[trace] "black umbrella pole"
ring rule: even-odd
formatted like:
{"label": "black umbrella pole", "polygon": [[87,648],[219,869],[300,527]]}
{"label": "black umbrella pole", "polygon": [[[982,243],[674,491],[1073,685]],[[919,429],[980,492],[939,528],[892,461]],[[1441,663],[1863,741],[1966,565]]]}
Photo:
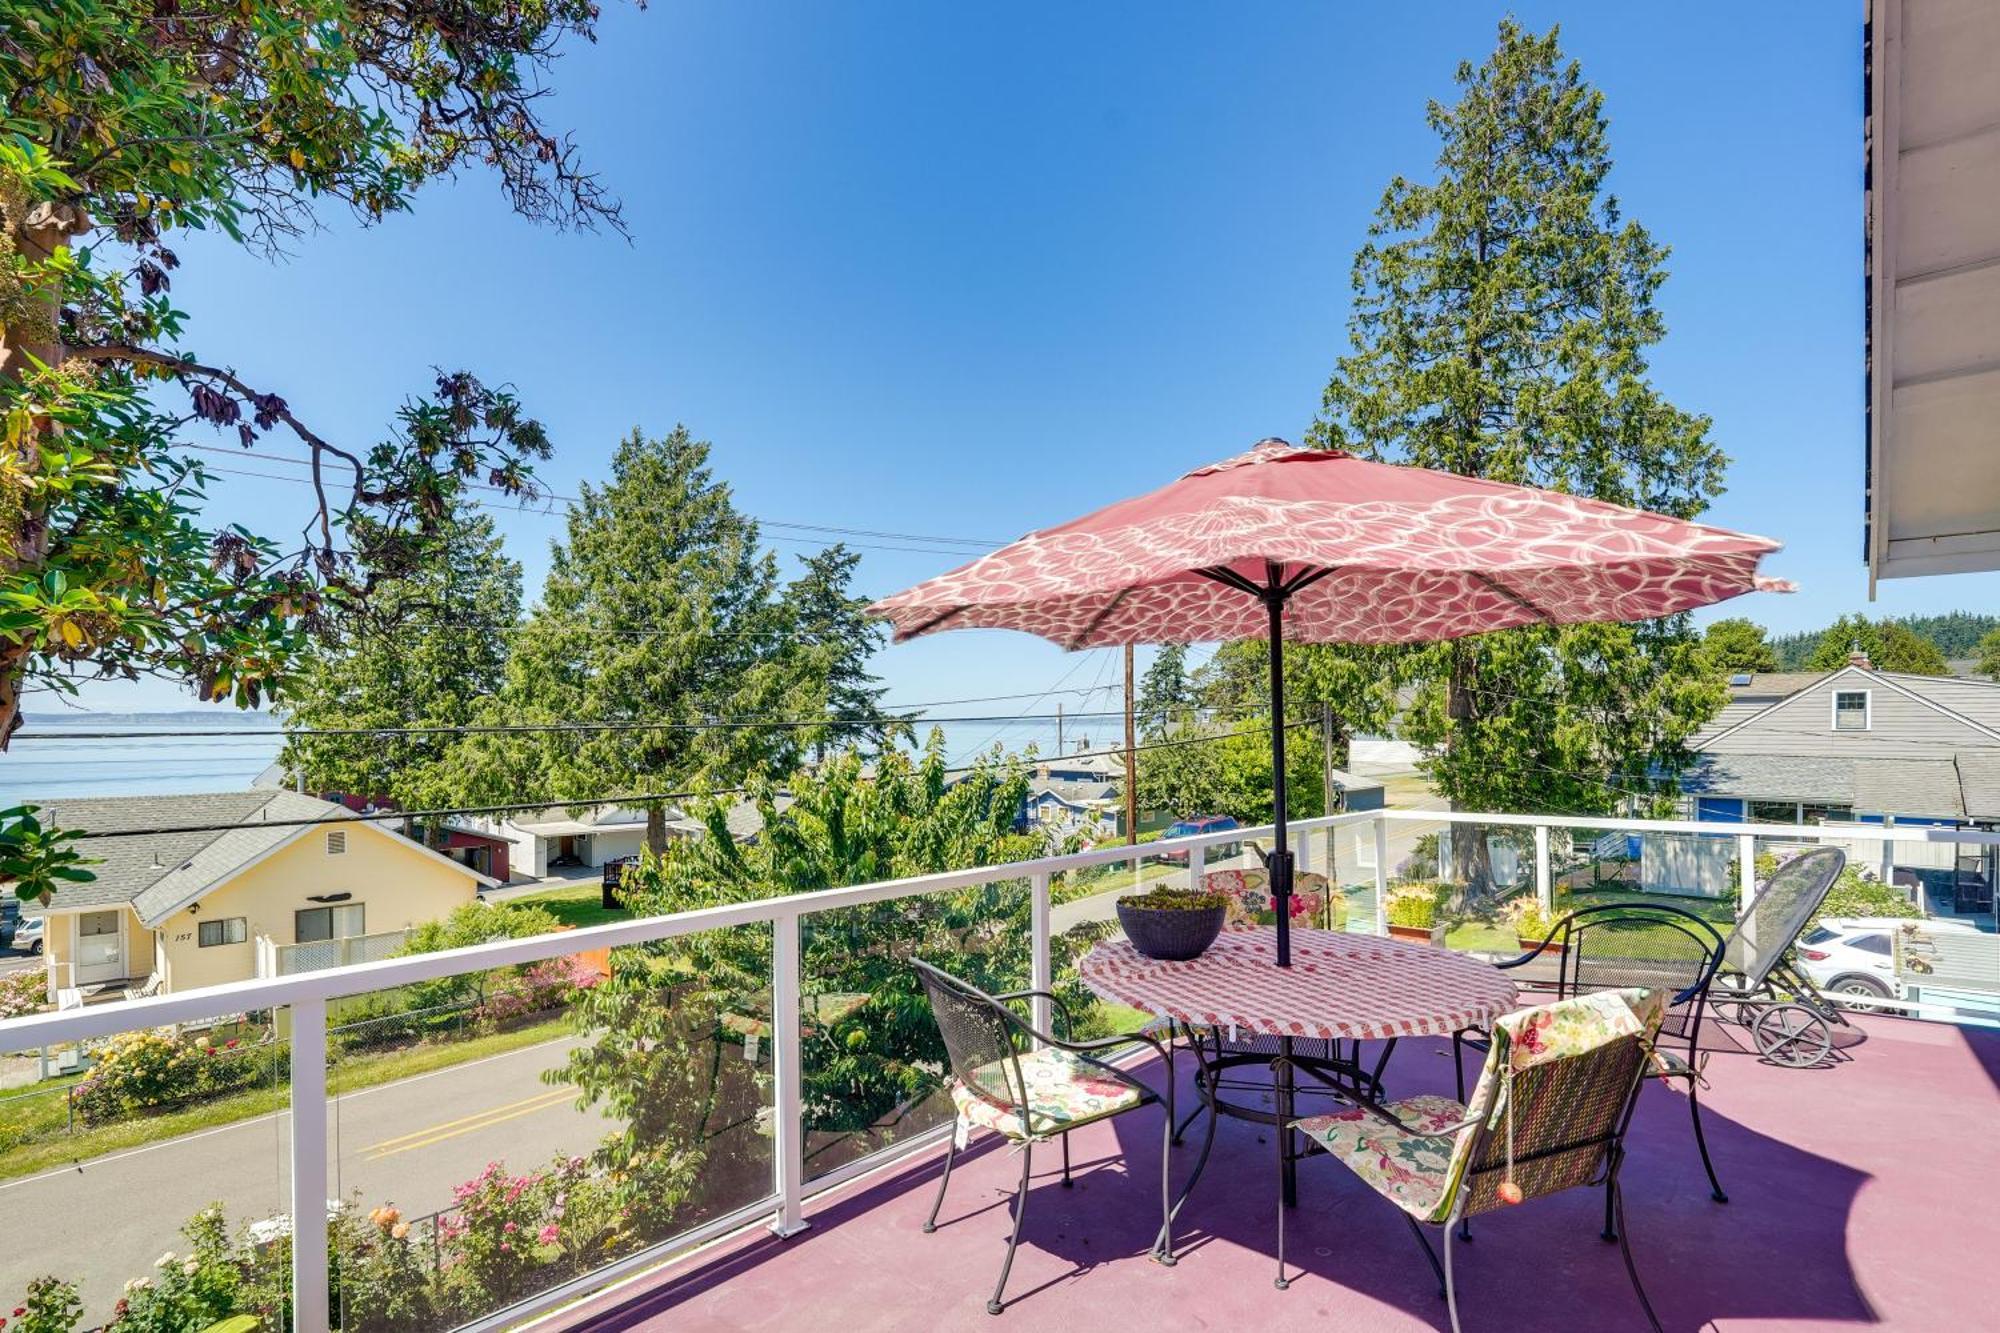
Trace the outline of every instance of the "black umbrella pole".
{"label": "black umbrella pole", "polygon": [[1272,748],[1273,754],[1274,834],[1275,846],[1269,861],[1277,935],[1277,964],[1281,967],[1291,966],[1289,919],[1291,898],[1294,881],[1292,855],[1288,843],[1283,669],[1282,594],[1275,588],[1265,596],[1268,615]]}

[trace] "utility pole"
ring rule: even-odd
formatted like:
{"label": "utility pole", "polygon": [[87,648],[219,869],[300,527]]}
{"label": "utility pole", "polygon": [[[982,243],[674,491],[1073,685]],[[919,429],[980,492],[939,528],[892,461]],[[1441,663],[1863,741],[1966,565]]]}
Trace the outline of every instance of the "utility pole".
{"label": "utility pole", "polygon": [[1059,759],[1065,752],[1063,725],[1063,703],[1059,700],[1056,705],[1057,755]]}
{"label": "utility pole", "polygon": [[1128,844],[1137,844],[1136,747],[1134,672],[1134,646],[1129,643],[1124,646],[1124,738],[1126,779],[1124,794],[1127,840]]}

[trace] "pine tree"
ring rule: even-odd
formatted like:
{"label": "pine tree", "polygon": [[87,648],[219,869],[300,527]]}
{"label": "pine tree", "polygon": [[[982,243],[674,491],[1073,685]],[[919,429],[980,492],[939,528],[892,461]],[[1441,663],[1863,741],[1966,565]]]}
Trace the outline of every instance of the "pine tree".
{"label": "pine tree", "polygon": [[1702,654],[1720,674],[1771,672],[1778,670],[1778,657],[1768,640],[1765,628],[1746,618],[1735,617],[1718,620],[1707,626],[1702,639]]}
{"label": "pine tree", "polygon": [[[1689,518],[1720,490],[1726,458],[1708,436],[1708,420],[1673,406],[1649,383],[1646,353],[1666,332],[1653,298],[1665,278],[1666,250],[1639,224],[1624,219],[1606,184],[1611,167],[1603,99],[1559,48],[1556,30],[1537,37],[1510,20],[1500,24],[1497,50],[1481,65],[1461,64],[1457,103],[1429,105],[1428,122],[1441,140],[1434,181],[1392,180],[1353,268],[1352,351],[1339,360],[1309,440],[1317,445],[1479,477],[1552,488]],[[1722,686],[1701,664],[1686,617],[1637,625],[1523,629],[1406,650],[1397,669],[1418,686],[1403,732],[1430,750],[1429,775],[1456,809],[1605,811],[1635,792],[1651,794],[1688,758],[1683,742],[1722,704]],[[1476,890],[1488,881],[1483,839],[1467,838],[1458,874]]]}
{"label": "pine tree", "polygon": [[[325,637],[307,658],[283,714],[288,729],[461,727],[479,719],[488,701],[503,687],[511,638],[518,631],[522,600],[521,566],[506,555],[491,519],[460,508],[424,548],[412,571],[381,583],[367,608],[331,619]],[[287,740],[279,762],[307,791],[345,793],[414,808],[450,806],[465,796],[453,756],[459,738],[446,734],[379,736],[308,736],[294,733]]]}
{"label": "pine tree", "polygon": [[1183,720],[1190,710],[1194,698],[1186,670],[1186,644],[1168,643],[1160,646],[1142,678],[1135,708],[1139,725],[1149,739],[1158,739],[1165,736],[1176,721]]}
{"label": "pine tree", "polygon": [[1943,653],[1935,643],[1895,619],[1870,621],[1865,615],[1842,616],[1819,636],[1818,643],[1802,664],[1809,671],[1833,671],[1848,665],[1852,653],[1861,652],[1875,670],[1912,674],[1942,676],[1951,672]]}
{"label": "pine tree", "polygon": [[[712,476],[709,446],[679,427],[662,440],[632,432],[616,450],[610,484],[584,487],[568,515],[565,539],[555,544],[545,587],[509,662],[506,708],[517,722],[629,724],[631,729],[540,734],[509,746],[500,772],[560,801],[738,787],[752,774],[790,771],[803,751],[830,733],[801,726],[740,725],[825,716],[830,649],[800,644],[790,632],[775,557],[761,545],[757,524],[735,507],[729,487]],[[648,801],[648,845],[657,851],[666,846],[665,806]]]}
{"label": "pine tree", "polygon": [[823,760],[833,749],[856,746],[879,751],[895,740],[913,736],[909,717],[885,712],[881,703],[886,692],[867,665],[886,637],[883,625],[863,614],[870,599],[853,595],[850,586],[861,555],[838,543],[814,555],[803,557],[804,572],[785,588],[791,633],[801,643],[826,649],[826,711],[838,721],[831,734],[813,743],[814,758]]}

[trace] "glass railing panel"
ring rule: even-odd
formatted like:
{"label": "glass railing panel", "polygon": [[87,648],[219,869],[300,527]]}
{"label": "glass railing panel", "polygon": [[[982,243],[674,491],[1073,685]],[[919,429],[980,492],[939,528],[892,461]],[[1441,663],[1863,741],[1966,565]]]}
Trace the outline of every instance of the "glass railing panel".
{"label": "glass railing panel", "polygon": [[[950,1073],[941,1037],[910,958],[922,959],[993,994],[1025,989],[1031,978],[1031,891],[1027,879],[1010,879],[960,890],[933,893],[807,915],[801,919],[802,1136],[808,1181],[949,1123],[953,1112],[944,1089]],[[1031,1012],[1025,1003],[1016,1007],[1025,1019]]]}
{"label": "glass railing panel", "polygon": [[336,1320],[347,1333],[451,1328],[524,1302],[768,1197],[771,1191],[770,926],[761,924],[447,978],[340,1000],[329,1006],[337,1285]]}
{"label": "glass railing panel", "polygon": [[0,1052],[0,1219],[8,1232],[0,1270],[0,1316],[33,1306],[45,1310],[73,1301],[83,1327],[99,1327],[126,1313],[132,1327],[205,1327],[244,1314],[280,1329],[289,1309],[288,1189],[289,1115],[287,1024],[281,1011],[169,1027],[44,1048]]}

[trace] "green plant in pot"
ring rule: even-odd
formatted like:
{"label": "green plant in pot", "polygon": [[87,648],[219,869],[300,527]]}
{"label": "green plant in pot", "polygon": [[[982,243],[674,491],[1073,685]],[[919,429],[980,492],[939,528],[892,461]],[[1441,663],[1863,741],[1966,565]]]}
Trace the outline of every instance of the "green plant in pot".
{"label": "green plant in pot", "polygon": [[1198,956],[1216,939],[1227,917],[1228,900],[1223,894],[1161,888],[1148,893],[1127,895],[1117,899],[1116,908],[1122,929],[1135,948],[1144,956],[1165,961],[1184,961]]}
{"label": "green plant in pot", "polygon": [[1526,893],[1511,899],[1503,906],[1501,914],[1514,931],[1518,945],[1523,953],[1543,947],[1544,939],[1549,941],[1544,951],[1555,956],[1564,952],[1566,946],[1560,938],[1549,940],[1550,932],[1565,914],[1559,909],[1554,913],[1544,909],[1535,893]]}
{"label": "green plant in pot", "polygon": [[1445,934],[1445,925],[1440,919],[1440,904],[1443,894],[1443,886],[1428,882],[1402,884],[1390,892],[1386,905],[1386,914],[1390,936],[1442,946]]}

